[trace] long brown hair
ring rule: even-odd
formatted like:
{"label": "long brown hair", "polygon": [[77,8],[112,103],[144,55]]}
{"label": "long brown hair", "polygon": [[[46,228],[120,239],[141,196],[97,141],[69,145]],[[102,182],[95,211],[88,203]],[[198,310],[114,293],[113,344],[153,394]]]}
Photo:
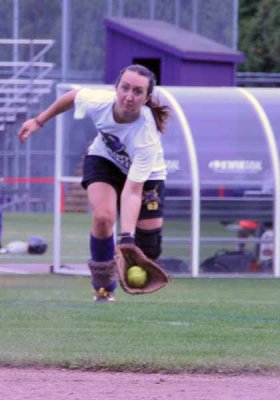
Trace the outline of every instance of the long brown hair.
{"label": "long brown hair", "polygon": [[165,105],[161,105],[158,99],[157,99],[152,95],[154,87],[156,84],[156,79],[154,73],[147,68],[139,64],[133,64],[121,70],[115,84],[117,87],[125,71],[132,71],[137,73],[142,76],[148,77],[149,83],[147,93],[147,100],[146,104],[151,110],[158,130],[163,133],[166,123],[170,115],[170,107]]}

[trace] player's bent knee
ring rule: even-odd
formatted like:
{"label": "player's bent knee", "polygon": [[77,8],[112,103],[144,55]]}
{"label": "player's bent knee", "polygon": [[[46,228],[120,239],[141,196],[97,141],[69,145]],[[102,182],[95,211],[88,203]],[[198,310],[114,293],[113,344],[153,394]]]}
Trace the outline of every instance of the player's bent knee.
{"label": "player's bent knee", "polygon": [[114,225],[115,222],[113,217],[109,214],[98,214],[93,217],[92,222],[92,226],[94,231],[99,233],[101,235],[108,236],[112,232]]}
{"label": "player's bent knee", "polygon": [[149,230],[144,229],[136,228],[135,237],[135,244],[143,251],[146,256],[152,259],[156,259],[160,256],[161,252],[162,234],[162,228],[158,228]]}

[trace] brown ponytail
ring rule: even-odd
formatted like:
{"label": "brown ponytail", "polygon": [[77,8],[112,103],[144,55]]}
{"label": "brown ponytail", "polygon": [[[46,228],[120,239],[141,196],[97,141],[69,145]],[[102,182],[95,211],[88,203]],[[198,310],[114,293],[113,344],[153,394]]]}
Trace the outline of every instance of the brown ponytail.
{"label": "brown ponytail", "polygon": [[157,128],[162,134],[164,131],[164,129],[168,119],[170,115],[170,110],[169,106],[164,105],[160,105],[160,104],[159,100],[154,98],[150,95],[146,104],[151,110],[156,123]]}
{"label": "brown ponytail", "polygon": [[149,84],[147,94],[147,100],[146,104],[151,110],[156,123],[157,129],[162,133],[163,133],[167,120],[170,114],[170,107],[165,105],[160,105],[159,100],[152,97],[153,88],[156,84],[155,74],[147,68],[141,65],[137,64],[133,64],[121,70],[119,75],[116,81],[116,87],[118,85],[124,72],[128,70],[130,71],[137,72],[139,75],[147,77],[149,81]]}

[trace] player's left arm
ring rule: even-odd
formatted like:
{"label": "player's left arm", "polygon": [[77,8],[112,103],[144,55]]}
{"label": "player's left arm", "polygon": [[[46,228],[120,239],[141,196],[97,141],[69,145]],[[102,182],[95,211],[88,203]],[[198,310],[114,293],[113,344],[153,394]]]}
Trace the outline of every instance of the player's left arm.
{"label": "player's left arm", "polygon": [[134,234],[141,207],[144,182],[148,180],[152,170],[155,161],[156,153],[154,144],[136,148],[132,163],[121,196],[120,218],[121,226],[121,232],[125,232]]}

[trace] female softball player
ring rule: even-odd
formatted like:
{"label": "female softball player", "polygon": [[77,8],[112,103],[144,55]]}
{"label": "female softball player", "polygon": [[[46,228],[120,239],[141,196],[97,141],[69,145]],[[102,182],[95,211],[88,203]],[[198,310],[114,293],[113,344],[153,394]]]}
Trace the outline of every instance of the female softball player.
{"label": "female softball player", "polygon": [[87,190],[89,204],[92,210],[92,221],[90,237],[90,246],[91,258],[89,265],[92,275],[92,283],[94,290],[93,301],[115,301],[114,293],[117,283],[114,265],[114,256],[115,248],[113,231],[119,210],[120,214],[120,243],[134,243],[151,259],[157,259],[161,252],[161,235],[163,220],[164,183],[166,176],[166,167],[160,137],[169,116],[169,108],[155,100],[152,94],[155,83],[154,73],[140,65],[130,65],[121,71],[115,85],[115,91],[84,88],[69,91],[58,99],[36,117],[23,122],[18,134],[21,141],[25,141],[49,120],[61,113],[75,107],[74,117],[80,119],[89,116],[98,130],[98,134],[90,146],[84,161],[82,186]]}

